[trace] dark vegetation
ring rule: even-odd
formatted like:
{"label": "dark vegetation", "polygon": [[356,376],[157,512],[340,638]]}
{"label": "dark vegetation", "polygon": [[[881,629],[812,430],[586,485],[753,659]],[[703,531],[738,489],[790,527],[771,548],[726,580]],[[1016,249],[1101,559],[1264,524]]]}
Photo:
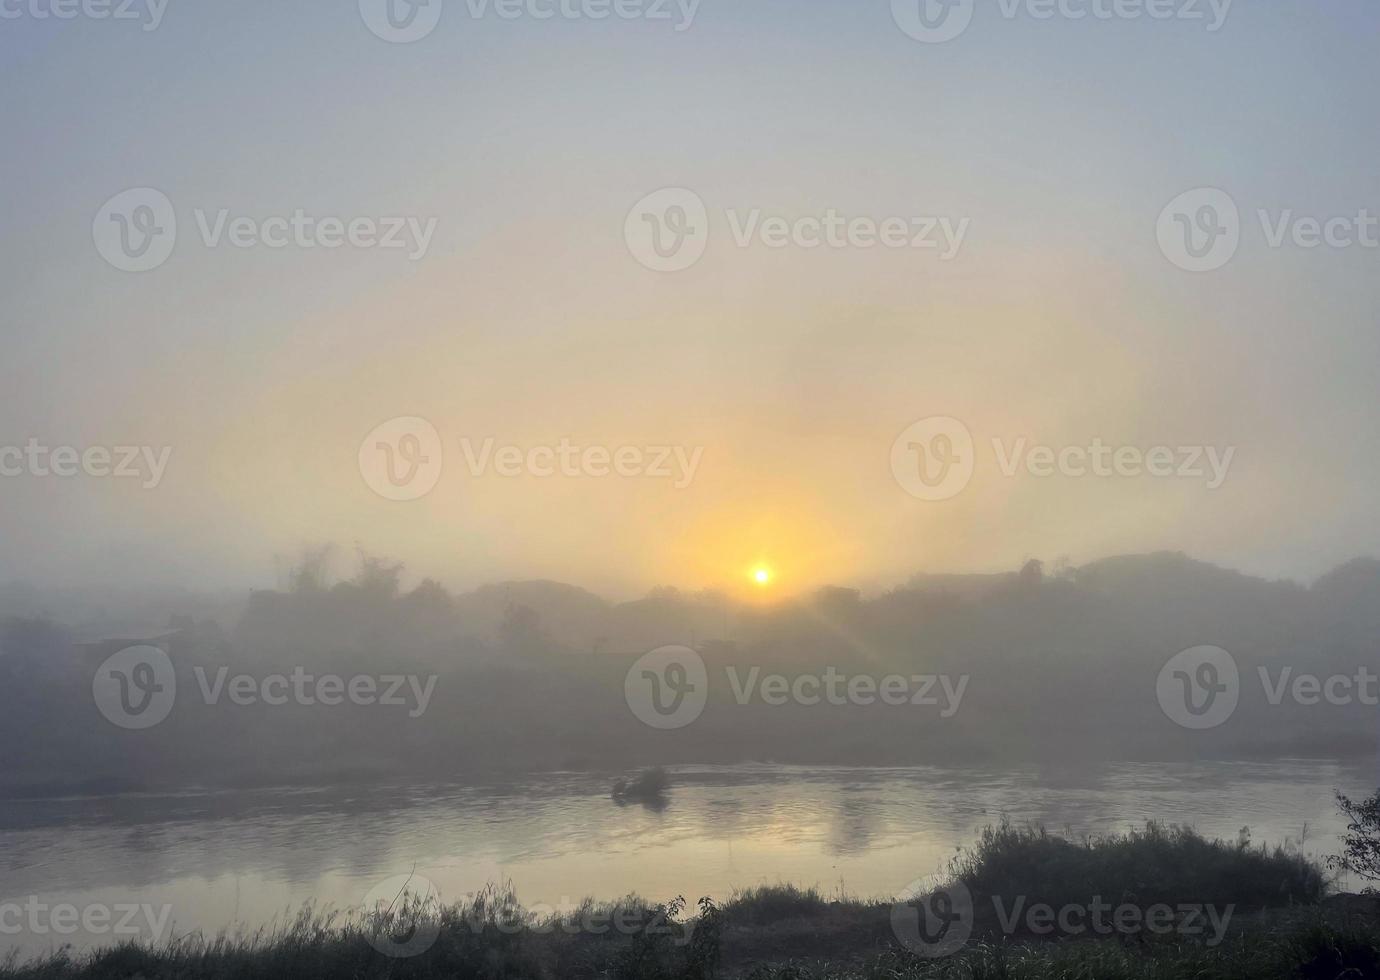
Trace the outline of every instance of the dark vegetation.
{"label": "dark vegetation", "polygon": [[[1371,657],[1380,626],[1380,563],[1357,560],[1308,587],[1253,578],[1172,554],[1119,558],[1045,573],[1037,563],[1005,575],[923,577],[870,600],[841,587],[771,606],[742,605],[722,595],[658,590],[638,601],[612,604],[570,585],[518,582],[455,596],[433,581],[404,589],[401,566],[366,557],[352,579],[332,583],[323,554],[315,554],[287,575],[281,588],[229,602],[177,597],[114,609],[0,588],[0,735],[8,749],[0,791],[11,795],[169,788],[200,784],[236,786],[440,779],[487,771],[574,769],[611,772],[676,763],[766,761],[812,764],[997,764],[1046,759],[1162,759],[1356,755],[1375,751],[1373,711],[1363,704],[1268,704],[1256,668],[1353,676]],[[223,669],[260,678],[300,667],[312,674],[436,674],[435,694],[421,718],[402,707],[205,704],[197,681]],[[762,673],[937,674],[971,678],[959,712],[945,719],[937,707],[736,703],[725,670]],[[121,641],[160,633],[177,669],[178,698],[168,719],[146,732],[117,730],[96,712],[90,693],[93,673]],[[1244,694],[1232,720],[1212,732],[1182,730],[1163,715],[1154,697],[1156,675],[1170,655],[1206,642],[1227,648],[1239,662]],[[623,676],[640,653],[672,643],[695,645],[710,669],[710,703],[694,725],[675,731],[650,731],[624,704]]]}
{"label": "dark vegetation", "polygon": [[1354,874],[1371,881],[1380,880],[1380,790],[1373,795],[1360,801],[1354,801],[1341,792],[1336,793],[1338,804],[1348,823],[1343,853],[1329,859],[1329,864],[1334,870]]}
{"label": "dark vegetation", "polygon": [[[758,980],[995,980],[1063,978],[1082,980],[1197,978],[1201,980],[1335,980],[1380,976],[1380,908],[1367,896],[1325,897],[1322,871],[1301,855],[1234,842],[1208,841],[1186,830],[1151,826],[1132,834],[1070,842],[1037,828],[994,827],[955,859],[949,872],[972,890],[979,906],[991,895],[1025,895],[1055,902],[1087,903],[1097,894],[1129,896],[1138,904],[1219,901],[1239,912],[1220,946],[1185,935],[1119,935],[1114,938],[1043,938],[1003,934],[980,916],[972,938],[954,956],[927,960],[904,947],[891,931],[891,903],[826,897],[814,889],[775,885],[740,893],[719,907],[705,898],[691,909],[680,899],[657,905],[630,898],[606,907],[592,903],[545,918],[524,911],[510,890],[494,888],[466,902],[444,908],[406,902],[372,916],[337,916],[309,909],[280,929],[247,937],[184,937],[157,949],[128,945],[83,958],[64,954],[0,970],[3,980],[338,977],[689,980],[742,977]],[[423,934],[436,937],[420,954],[396,959],[378,951]]]}
{"label": "dark vegetation", "polygon": [[1151,823],[1125,834],[1070,840],[1037,827],[1017,827],[1005,824],[983,830],[976,844],[954,860],[949,871],[970,890],[982,924],[982,912],[992,910],[991,898],[1023,896],[1028,904],[1086,905],[1096,896],[1112,902],[1129,901],[1141,908],[1159,904],[1191,903],[1224,907],[1231,905],[1242,911],[1316,904],[1325,896],[1327,879],[1317,864],[1296,850],[1251,844],[1246,834],[1233,843],[1207,839],[1188,828]]}

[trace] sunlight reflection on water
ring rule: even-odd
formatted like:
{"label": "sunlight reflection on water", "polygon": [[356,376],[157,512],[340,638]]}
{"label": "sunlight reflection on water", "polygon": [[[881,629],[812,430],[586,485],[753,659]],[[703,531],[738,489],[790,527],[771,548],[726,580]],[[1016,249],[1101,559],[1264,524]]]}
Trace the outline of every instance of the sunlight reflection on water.
{"label": "sunlight reflection on water", "polygon": [[[1367,768],[1315,762],[1148,764],[1037,770],[866,769],[767,765],[676,768],[665,809],[617,804],[608,797],[612,777],[560,772],[486,784],[302,791],[275,790],[0,803],[0,901],[143,903],[171,905],[175,934],[258,926],[286,917],[310,899],[326,907],[353,908],[379,879],[414,870],[437,884],[446,900],[458,899],[490,882],[511,881],[523,902],[561,905],[588,896],[607,899],[635,893],[651,898],[723,896],[751,884],[789,881],[862,896],[892,896],[910,880],[937,870],[984,825],[1008,818],[1081,834],[1126,828],[1150,818],[1193,825],[1206,834],[1234,839],[1244,825],[1258,842],[1302,841],[1305,852],[1334,853],[1342,826],[1333,806],[1332,789],[1369,792]],[[78,934],[64,937],[0,936],[0,948],[35,952],[69,942],[80,949],[100,940]]]}

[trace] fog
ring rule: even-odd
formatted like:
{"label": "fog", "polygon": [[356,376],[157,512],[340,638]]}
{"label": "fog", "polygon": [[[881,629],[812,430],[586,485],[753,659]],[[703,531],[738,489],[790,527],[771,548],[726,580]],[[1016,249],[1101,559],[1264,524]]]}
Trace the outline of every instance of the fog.
{"label": "fog", "polygon": [[[999,572],[1033,556],[1087,563],[1108,555],[1173,550],[1262,576],[1311,580],[1380,544],[1371,501],[1377,481],[1376,281],[1364,226],[1348,248],[1295,246],[1291,222],[1380,213],[1365,41],[1374,10],[1351,2],[1326,19],[1307,11],[1232,10],[1228,24],[1063,22],[1061,35],[1024,16],[946,45],[920,45],[898,30],[885,4],[860,14],[817,2],[699,8],[694,23],[552,22],[454,15],[416,44],[385,44],[359,21],[270,4],[167,11],[156,30],[91,20],[11,19],[0,41],[7,90],[34,94],[0,104],[8,230],[0,249],[3,447],[139,447],[165,462],[160,478],[38,477],[48,466],[3,458],[0,576],[55,587],[154,584],[232,591],[275,586],[282,562],[319,541],[404,557],[411,571],[465,590],[508,579],[551,578],[629,600],[655,587],[737,589],[746,566],[768,560],[792,595],[831,583],[880,589],[915,572]],[[1220,486],[1198,476],[1038,476],[1001,466],[1014,447],[1090,447],[1097,439],[1112,448],[1207,447],[1236,453]],[[888,461],[894,439],[918,419],[956,418],[971,432],[977,468],[963,494],[939,503],[919,502],[898,485]],[[1156,220],[1176,195],[1204,185],[1228,192],[1242,216],[1239,252],[1212,273],[1184,272],[1156,248]],[[165,195],[177,220],[177,243],[162,266],[133,274],[112,266],[92,244],[93,221],[114,196],[140,187]],[[691,480],[589,467],[573,478],[471,468],[487,440],[498,449],[674,447],[699,458]],[[360,476],[359,449],[376,427],[404,416],[432,425],[444,471],[422,500],[382,500]],[[677,272],[651,270],[631,253],[625,221],[640,199],[673,186],[702,200],[710,232],[701,260]],[[827,226],[797,247],[772,247],[770,221],[830,221],[900,218],[908,247],[830,245]],[[393,214],[407,248],[315,247],[314,230],[325,220],[384,222]],[[1279,72],[1308,48],[1331,51],[1326,68]],[[620,82],[628,77],[674,79],[673,95]],[[607,68],[572,77],[563,64],[593,57]],[[668,112],[666,99],[693,92],[697,112]],[[939,220],[966,231],[951,256]],[[1174,46],[1175,71],[1147,36]],[[288,225],[309,220],[303,246]]]}
{"label": "fog", "polygon": [[[136,604],[7,589],[1,596],[5,737],[12,750],[4,781],[8,793],[134,790],[466,778],[548,770],[606,771],[686,762],[887,765],[1094,761],[1373,757],[1380,677],[1367,672],[1380,605],[1380,563],[1350,562],[1310,584],[1263,580],[1171,553],[1114,558],[1046,571],[1039,561],[996,575],[921,575],[874,595],[836,586],[768,605],[718,593],[658,589],[637,600],[615,603],[574,585],[547,581],[510,582],[454,594],[432,579],[405,585],[402,565],[362,554],[346,577],[332,578],[332,551],[318,548],[286,572],[284,588],[237,596],[148,596]],[[1176,713],[1170,655],[1206,647],[1226,650],[1233,665],[1234,709],[1202,730]],[[134,677],[132,699],[93,712],[90,693],[128,648],[169,653],[166,711],[153,704],[156,738],[119,734],[109,724],[141,729],[141,694],[161,700],[164,687]],[[693,716],[667,711],[661,686],[642,692],[643,669],[660,671],[656,684],[675,685],[674,665],[693,664],[686,690],[700,701]]]}
{"label": "fog", "polygon": [[[677,978],[1027,975],[1370,976],[1380,961],[1380,904],[1353,891],[1379,876],[1380,396],[1380,195],[1374,0],[338,0],[334,3],[0,0],[0,977],[333,975]],[[1250,910],[1206,939],[1175,918],[1172,944],[1074,931],[1110,895],[1143,923],[1157,910]],[[637,912],[646,929],[551,933],[515,896],[553,908]],[[1054,933],[986,914],[988,899],[1049,911]],[[961,920],[959,886],[983,907],[957,946],[935,949]],[[104,927],[121,907],[143,925],[125,936]]]}

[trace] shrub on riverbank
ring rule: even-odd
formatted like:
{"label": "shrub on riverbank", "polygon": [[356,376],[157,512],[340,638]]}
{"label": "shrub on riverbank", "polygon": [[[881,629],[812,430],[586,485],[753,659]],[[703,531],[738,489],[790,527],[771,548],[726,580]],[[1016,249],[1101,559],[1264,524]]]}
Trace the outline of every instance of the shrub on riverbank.
{"label": "shrub on riverbank", "polygon": [[989,898],[1022,899],[1029,905],[1047,904],[1057,909],[1069,905],[1087,905],[1093,897],[1144,908],[1154,905],[1192,903],[1245,910],[1313,904],[1323,899],[1328,881],[1317,863],[1295,850],[1251,845],[1245,835],[1235,843],[1208,839],[1189,828],[1150,823],[1142,829],[1073,841],[1050,833],[1042,827],[1016,827],[1008,824],[984,829],[975,845],[964,850],[950,867],[951,876],[963,882],[979,905],[990,905]]}
{"label": "shrub on riverbank", "polygon": [[826,911],[829,904],[816,887],[802,888],[793,884],[782,884],[771,886],[760,886],[736,892],[724,906],[724,917],[738,926],[752,926],[768,924],[788,918],[816,916]]}

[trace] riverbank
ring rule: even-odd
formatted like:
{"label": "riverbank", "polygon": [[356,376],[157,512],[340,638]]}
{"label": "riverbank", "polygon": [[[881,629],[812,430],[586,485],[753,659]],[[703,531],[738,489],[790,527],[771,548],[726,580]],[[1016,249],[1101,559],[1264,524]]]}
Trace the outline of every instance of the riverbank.
{"label": "riverbank", "polygon": [[1079,941],[975,939],[950,957],[925,959],[897,943],[889,927],[890,906],[828,902],[819,910],[782,910],[780,918],[726,908],[718,944],[703,943],[699,955],[677,945],[684,933],[599,940],[591,936],[554,938],[548,942],[471,934],[467,925],[442,931],[429,951],[412,959],[391,958],[378,951],[364,931],[305,921],[291,930],[252,939],[181,942],[159,950],[130,946],[80,960],[61,955],[23,965],[0,965],[0,976],[8,980],[225,980],[361,977],[416,978],[588,980],[951,980],[1161,980],[1184,977],[1200,980],[1358,980],[1380,976],[1380,904],[1371,896],[1338,895],[1311,906],[1241,917],[1220,946],[1119,937]]}
{"label": "riverbank", "polygon": [[635,898],[556,911],[524,909],[510,889],[493,887],[458,904],[442,906],[422,891],[403,886],[363,913],[336,914],[306,907],[296,919],[273,930],[238,936],[181,935],[154,946],[126,945],[84,956],[64,953],[0,967],[2,980],[328,977],[703,980],[707,978],[889,980],[1079,977],[1317,978],[1380,976],[1380,901],[1370,896],[1328,895],[1326,875],[1312,860],[1294,851],[1203,838],[1189,830],[1151,824],[1129,834],[1071,840],[1036,828],[990,827],[934,880],[919,881],[900,899],[864,900],[782,885],[744,892],[723,903],[645,902]]}

